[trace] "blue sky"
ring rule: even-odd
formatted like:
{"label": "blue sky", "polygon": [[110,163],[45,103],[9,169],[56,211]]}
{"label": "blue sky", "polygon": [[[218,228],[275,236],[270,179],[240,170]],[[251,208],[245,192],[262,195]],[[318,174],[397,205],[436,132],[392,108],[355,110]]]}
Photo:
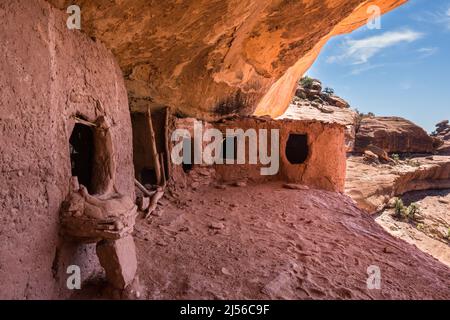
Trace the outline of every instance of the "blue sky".
{"label": "blue sky", "polygon": [[324,86],[333,87],[336,94],[347,100],[353,108],[357,108],[362,112],[372,112],[378,115],[390,116],[395,115],[409,119],[430,132],[434,130],[435,124],[441,120],[450,118],[450,0],[410,0],[409,2],[385,15],[381,16],[381,29],[370,29],[365,26],[349,34],[336,37],[330,40],[322,51],[319,57],[307,74],[322,81]]}

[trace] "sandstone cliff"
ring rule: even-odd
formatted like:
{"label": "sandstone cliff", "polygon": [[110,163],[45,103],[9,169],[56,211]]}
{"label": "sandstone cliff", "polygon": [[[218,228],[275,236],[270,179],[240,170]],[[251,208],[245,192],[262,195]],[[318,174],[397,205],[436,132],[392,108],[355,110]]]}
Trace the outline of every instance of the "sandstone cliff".
{"label": "sandstone cliff", "polygon": [[432,157],[423,157],[400,161],[395,165],[370,165],[365,163],[361,157],[352,157],[348,159],[347,165],[346,192],[357,204],[360,208],[365,210],[370,213],[376,213],[382,210],[386,206],[390,199],[396,196],[402,195],[410,191],[437,189],[450,189],[450,157],[446,156],[434,156]]}
{"label": "sandstone cliff", "polygon": [[410,121],[399,117],[364,117],[361,121],[356,135],[355,148],[355,152],[364,152],[369,145],[374,145],[389,153],[432,153],[434,150],[434,139],[427,134],[423,129]]}
{"label": "sandstone cliff", "polygon": [[[366,9],[371,5],[378,5],[383,13],[403,4],[407,0],[328,0],[324,1],[236,0],[223,0],[151,1],[141,0],[119,1],[78,0],[82,13],[82,30],[102,42],[115,54],[124,73],[132,105],[137,106],[142,98],[156,105],[167,105],[186,115],[208,120],[233,113],[279,116],[286,110],[293,95],[297,81],[311,65],[328,39],[335,35],[350,32],[366,23],[370,16]],[[47,0],[64,11],[73,1],[68,0]]]}

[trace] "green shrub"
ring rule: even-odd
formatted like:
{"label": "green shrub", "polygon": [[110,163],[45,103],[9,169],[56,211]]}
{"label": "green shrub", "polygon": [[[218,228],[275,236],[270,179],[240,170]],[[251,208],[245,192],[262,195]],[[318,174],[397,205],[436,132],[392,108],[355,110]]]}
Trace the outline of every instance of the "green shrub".
{"label": "green shrub", "polygon": [[332,94],[333,96],[335,92],[334,89],[330,88],[331,87],[326,87],[323,91],[324,93],[331,96]]}
{"label": "green shrub", "polygon": [[307,76],[303,76],[305,77],[301,78],[300,82],[301,86],[303,86],[305,88],[311,88],[313,83],[313,79]]}
{"label": "green shrub", "polygon": [[407,209],[407,218],[412,221],[416,221],[417,219],[417,215],[420,213],[418,205],[416,203],[412,203]]}
{"label": "green shrub", "polygon": [[414,160],[408,159],[407,161],[406,159],[406,164],[413,167],[420,167],[420,162],[418,160]]}
{"label": "green shrub", "polygon": [[420,212],[419,206],[415,203],[411,203],[408,207],[405,206],[403,202],[400,198],[395,198],[394,203],[394,217],[398,219],[405,219],[409,221],[418,221],[418,216]]}
{"label": "green shrub", "polygon": [[399,219],[404,218],[406,215],[406,209],[403,202],[400,198],[395,198],[394,205],[394,216]]}
{"label": "green shrub", "polygon": [[394,154],[391,155],[391,157],[397,164],[400,160],[400,158],[399,154],[394,153]]}

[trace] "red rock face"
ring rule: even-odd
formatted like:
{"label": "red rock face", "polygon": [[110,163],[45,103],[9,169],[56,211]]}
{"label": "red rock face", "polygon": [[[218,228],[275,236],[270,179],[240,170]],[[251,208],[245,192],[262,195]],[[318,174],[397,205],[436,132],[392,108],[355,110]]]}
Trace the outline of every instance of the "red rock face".
{"label": "red rock face", "polygon": [[76,246],[58,241],[60,205],[68,193],[71,170],[69,139],[75,124],[73,117],[77,112],[92,122],[104,113],[112,119],[111,140],[115,150],[116,169],[115,184],[121,193],[134,197],[131,127],[126,91],[121,72],[112,55],[103,45],[96,43],[80,32],[67,30],[65,16],[44,1],[8,0],[1,2],[0,9],[0,91],[0,210],[2,222],[0,226],[0,298],[12,299],[65,297],[74,293],[66,289],[67,265],[80,265],[83,281],[94,269],[99,268],[94,246]]}
{"label": "red rock face", "polygon": [[[105,43],[114,52],[125,75],[133,108],[142,98],[157,105],[169,106],[188,116],[210,120],[232,113],[279,116],[284,113],[293,95],[297,81],[313,62],[328,39],[334,35],[350,32],[366,23],[371,15],[366,12],[370,5],[378,5],[383,13],[403,4],[407,0],[331,0],[315,1],[305,0],[291,1],[269,0],[183,0],[149,1],[145,0],[107,1],[76,0],[81,7],[83,31]],[[72,0],[48,0],[54,5],[65,10]]]}
{"label": "red rock face", "polygon": [[389,153],[431,153],[434,151],[433,140],[422,128],[407,120],[399,117],[367,117],[362,120],[356,136],[355,148],[355,152],[364,152],[367,146],[371,144],[375,145],[383,149]]}

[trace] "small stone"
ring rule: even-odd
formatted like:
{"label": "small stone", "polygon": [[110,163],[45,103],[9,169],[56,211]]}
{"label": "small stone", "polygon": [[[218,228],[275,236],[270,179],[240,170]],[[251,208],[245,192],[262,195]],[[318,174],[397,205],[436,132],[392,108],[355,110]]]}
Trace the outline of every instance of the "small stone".
{"label": "small stone", "polygon": [[166,241],[161,240],[157,240],[156,243],[156,245],[164,247],[169,245],[167,244],[169,243],[164,242]]}
{"label": "small stone", "polygon": [[231,272],[226,268],[224,266],[221,270],[223,274],[230,276],[232,276]]}
{"label": "small stone", "polygon": [[389,254],[395,253],[394,252],[392,248],[388,246],[389,247],[384,247],[383,252]]}
{"label": "small stone", "polygon": [[222,223],[216,222],[214,222],[210,224],[209,227],[209,228],[213,229],[220,230],[225,228],[225,225]]}
{"label": "small stone", "polygon": [[114,224],[114,229],[115,231],[119,231],[123,229],[124,228],[124,224],[120,221],[115,221]]}
{"label": "small stone", "polygon": [[194,190],[196,190],[199,186],[200,185],[199,182],[194,182],[191,184],[191,188]]}
{"label": "small stone", "polygon": [[215,188],[218,189],[222,189],[222,190],[226,189],[226,186],[221,184],[222,185],[216,185]]}
{"label": "small stone", "polygon": [[159,217],[161,217],[163,214],[163,210],[160,208],[155,209],[150,215],[152,216]]}
{"label": "small stone", "polygon": [[450,201],[447,200],[442,198],[440,198],[439,197],[438,202],[445,204],[449,204],[450,202]]}
{"label": "small stone", "polygon": [[137,200],[137,204],[139,208],[140,211],[144,211],[147,210],[150,204],[150,198],[148,197],[139,197]]}
{"label": "small stone", "polygon": [[309,187],[305,185],[295,184],[288,183],[283,185],[283,188],[295,190],[309,190]]}
{"label": "small stone", "polygon": [[244,181],[238,181],[234,183],[233,186],[238,187],[243,187],[247,186],[247,183]]}

